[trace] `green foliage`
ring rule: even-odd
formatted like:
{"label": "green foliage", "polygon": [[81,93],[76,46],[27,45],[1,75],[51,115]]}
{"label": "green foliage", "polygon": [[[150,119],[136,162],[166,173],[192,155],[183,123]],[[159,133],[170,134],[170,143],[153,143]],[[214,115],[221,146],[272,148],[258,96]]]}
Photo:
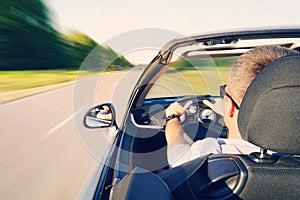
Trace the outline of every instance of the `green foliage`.
{"label": "green foliage", "polygon": [[113,63],[109,65],[110,68],[115,66],[117,65],[122,67],[123,68],[134,67],[134,65],[133,65],[128,61],[127,60],[125,57],[121,56],[119,57],[118,57],[112,62]]}
{"label": "green foliage", "polygon": [[5,70],[10,69],[37,68],[41,66],[48,68],[52,66],[56,66],[63,61],[60,59],[53,59],[62,53],[58,47],[59,43],[59,39],[56,34],[56,32],[51,26],[46,6],[40,1],[29,0],[19,1],[13,0],[11,1],[5,1],[1,3],[0,10],[1,15],[0,20],[0,36],[1,40],[0,51],[0,68]]}
{"label": "green foliage", "polygon": [[236,59],[238,57],[221,57],[217,58],[204,58],[189,60],[182,58],[177,61],[173,63],[171,67],[177,70],[186,70],[187,68],[190,70],[199,68],[216,66],[217,67],[231,67],[233,63]]}
{"label": "green foliage", "polygon": [[190,62],[183,58],[182,58],[178,60],[171,65],[171,67],[177,70],[185,69],[186,68],[191,68],[192,70],[193,66]]}
{"label": "green foliage", "polygon": [[78,32],[73,32],[67,35],[64,35],[56,31],[52,26],[49,11],[47,7],[42,0],[2,0],[0,7],[0,70],[18,70],[41,69],[78,69],[82,63],[92,50],[96,49],[96,54],[87,62],[88,66],[94,69],[100,69],[99,66],[110,66],[117,64],[123,67],[129,67],[132,65],[123,57],[119,57],[112,49],[103,47],[86,35]]}
{"label": "green foliage", "polygon": [[69,52],[69,58],[73,60],[73,63],[76,63],[76,66],[80,66],[84,62],[85,69],[93,70],[97,71],[103,69],[109,69],[107,70],[113,69],[117,65],[124,67],[122,68],[133,67],[133,65],[126,60],[123,56],[120,56],[110,48],[102,46],[89,37],[79,32],[71,32],[70,34],[65,36],[65,38],[69,45],[68,54]]}
{"label": "green foliage", "polygon": [[231,67],[233,63],[237,58],[238,57],[234,57],[235,56],[231,57],[226,57],[214,58],[213,60],[216,65],[216,66],[221,67]]}

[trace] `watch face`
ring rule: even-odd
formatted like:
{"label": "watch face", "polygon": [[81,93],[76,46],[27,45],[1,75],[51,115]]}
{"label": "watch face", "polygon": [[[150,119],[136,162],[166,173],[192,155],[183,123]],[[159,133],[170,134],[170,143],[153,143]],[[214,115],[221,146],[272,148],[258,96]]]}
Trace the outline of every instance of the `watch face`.
{"label": "watch face", "polygon": [[181,123],[185,121],[185,113],[183,113],[179,118]]}

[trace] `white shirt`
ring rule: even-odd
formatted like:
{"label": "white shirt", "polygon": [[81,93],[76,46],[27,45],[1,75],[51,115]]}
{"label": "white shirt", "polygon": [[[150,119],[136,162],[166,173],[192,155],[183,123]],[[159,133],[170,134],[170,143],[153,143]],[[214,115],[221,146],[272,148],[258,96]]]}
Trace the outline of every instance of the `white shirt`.
{"label": "white shirt", "polygon": [[197,141],[192,144],[179,144],[175,145],[168,150],[168,160],[171,167],[175,167],[184,163],[205,155],[211,154],[249,154],[253,152],[259,152],[260,148],[246,141],[241,139],[237,139],[205,138],[205,139]]}

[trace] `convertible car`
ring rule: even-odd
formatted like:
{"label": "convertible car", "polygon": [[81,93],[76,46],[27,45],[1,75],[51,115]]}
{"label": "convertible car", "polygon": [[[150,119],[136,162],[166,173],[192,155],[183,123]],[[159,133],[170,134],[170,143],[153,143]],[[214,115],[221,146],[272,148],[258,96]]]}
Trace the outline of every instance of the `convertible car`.
{"label": "convertible car", "polygon": [[[190,101],[192,102],[180,118],[180,122],[185,132],[185,139],[190,143],[210,137],[215,138],[226,138],[228,134],[222,115],[203,103],[203,99],[213,103],[220,97],[219,86],[226,84],[230,73],[232,64],[239,56],[255,47],[267,45],[277,45],[293,49],[298,51],[300,46],[300,29],[292,28],[277,28],[273,29],[239,31],[199,35],[172,40],[161,49],[157,55],[145,69],[137,82],[129,100],[126,104],[126,112],[122,123],[117,124],[115,119],[118,114],[111,103],[101,104],[90,109],[83,120],[86,128],[100,128],[115,129],[114,141],[106,155],[106,162],[96,178],[98,183],[91,190],[93,194],[92,198],[96,200],[113,199],[217,199],[300,199],[300,141],[299,137],[300,129],[300,56],[289,56],[275,60],[256,77],[248,89],[241,105],[238,120],[239,128],[244,139],[260,147],[260,152],[254,152],[248,155],[238,155],[228,154],[203,156],[176,167],[170,167],[167,156],[167,145],[165,135],[165,128],[166,122],[165,109],[172,103],[177,101],[183,105]],[[267,154],[267,149],[277,153],[271,155]]]}

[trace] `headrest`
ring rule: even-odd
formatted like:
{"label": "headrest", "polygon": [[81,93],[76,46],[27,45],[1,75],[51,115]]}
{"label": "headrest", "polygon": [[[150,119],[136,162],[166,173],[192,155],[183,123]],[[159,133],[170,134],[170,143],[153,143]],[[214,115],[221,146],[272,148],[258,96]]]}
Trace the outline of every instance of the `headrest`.
{"label": "headrest", "polygon": [[293,56],[288,56],[277,59],[264,68],[256,77],[250,85],[242,101],[238,118],[238,124],[240,132],[243,138],[251,143],[266,149],[285,154],[300,154],[300,55]]}

